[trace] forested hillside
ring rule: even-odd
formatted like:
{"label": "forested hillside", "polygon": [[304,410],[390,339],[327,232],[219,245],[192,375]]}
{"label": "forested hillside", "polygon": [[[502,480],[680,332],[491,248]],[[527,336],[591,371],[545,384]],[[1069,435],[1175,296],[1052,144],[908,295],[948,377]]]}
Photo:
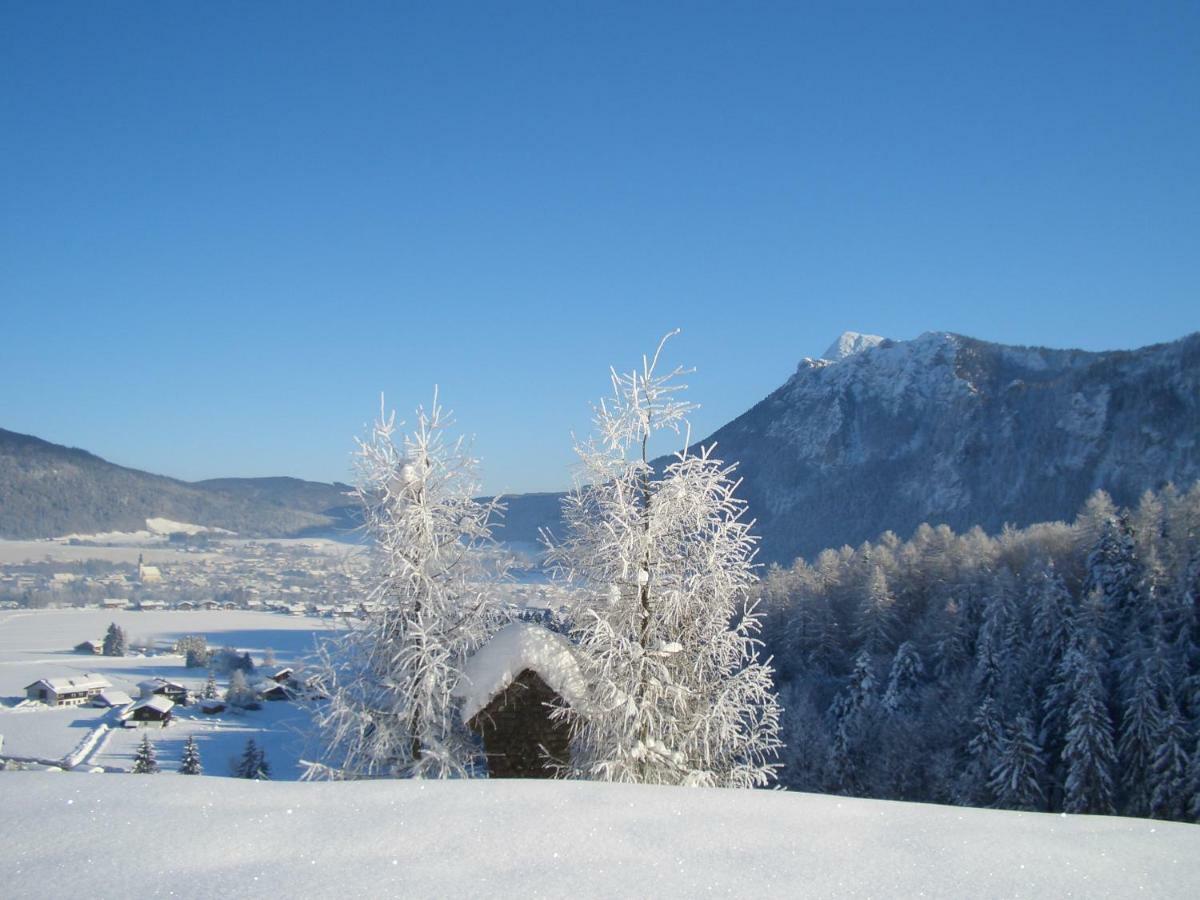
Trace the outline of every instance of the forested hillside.
{"label": "forested hillside", "polygon": [[787,748],[782,780],[790,788],[863,796],[1024,809],[1200,820],[1200,488],[1199,483],[1184,493],[1170,486],[1144,496],[1134,509],[1116,508],[1106,493],[1094,494],[1073,524],[1043,524],[990,536],[977,528],[963,534],[922,525],[908,542],[888,533],[855,549],[826,550],[811,561],[770,569],[762,583],[770,617],[764,632],[774,658],[784,706]]}
{"label": "forested hillside", "polygon": [[0,538],[37,538],[145,529],[147,518],[160,517],[180,522],[219,527],[249,536],[297,534],[309,529],[335,527],[341,518],[313,507],[309,500],[324,502],[340,496],[337,485],[323,485],[291,479],[263,479],[269,484],[260,488],[258,479],[231,479],[225,482],[195,484],[116,465],[85,451],[0,429]]}

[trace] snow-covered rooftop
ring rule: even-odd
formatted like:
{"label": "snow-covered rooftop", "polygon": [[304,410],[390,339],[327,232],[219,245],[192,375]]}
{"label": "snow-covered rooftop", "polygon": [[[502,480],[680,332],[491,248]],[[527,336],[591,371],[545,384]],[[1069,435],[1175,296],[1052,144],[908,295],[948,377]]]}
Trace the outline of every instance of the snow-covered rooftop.
{"label": "snow-covered rooftop", "polygon": [[143,694],[150,693],[167,688],[175,690],[184,690],[184,685],[159,677],[148,679],[138,683],[139,688]]}
{"label": "snow-covered rooftop", "polygon": [[462,700],[461,716],[465,723],[479,712],[498,694],[504,690],[525,670],[532,670],[569,704],[576,709],[586,708],[589,694],[586,681],[580,668],[577,649],[564,637],[539,626],[522,622],[506,625],[469,660],[454,691],[454,696]]}
{"label": "snow-covered rooftop", "polygon": [[124,691],[112,689],[102,691],[97,698],[107,706],[112,707],[127,706],[133,702],[132,698]]}
{"label": "snow-covered rooftop", "polygon": [[131,708],[130,713],[132,713],[139,709],[148,708],[164,713],[171,711],[175,705],[174,702],[164,695],[154,695],[140,701]]}
{"label": "snow-covered rooftop", "polygon": [[51,688],[56,694],[69,693],[92,690],[101,690],[111,687],[111,683],[102,676],[94,673],[87,673],[76,677],[43,678],[27,687],[33,687],[38,684],[44,684]]}

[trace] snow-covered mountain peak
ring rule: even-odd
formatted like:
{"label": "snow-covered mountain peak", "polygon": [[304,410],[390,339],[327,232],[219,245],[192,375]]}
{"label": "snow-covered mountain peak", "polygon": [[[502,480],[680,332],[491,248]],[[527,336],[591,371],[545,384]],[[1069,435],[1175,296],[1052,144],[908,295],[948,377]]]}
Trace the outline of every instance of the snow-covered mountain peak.
{"label": "snow-covered mountain peak", "polygon": [[822,359],[833,361],[838,361],[880,344],[886,339],[880,336],[860,333],[852,331],[847,331],[842,333],[834,343],[822,354]]}
{"label": "snow-covered mountain peak", "polygon": [[946,331],[929,331],[907,341],[884,340],[837,360],[808,360],[774,393],[700,443],[718,445],[725,459],[738,460],[742,492],[765,540],[762,558],[784,562],[844,543],[854,545],[887,529],[907,535],[923,522],[997,531],[1006,523],[1018,525],[1069,518],[1096,488],[1104,488],[1123,504],[1136,503],[1141,492],[1168,480],[1188,485],[1200,475],[1200,334],[1167,344],[1127,351],[1099,352],[999,345]]}

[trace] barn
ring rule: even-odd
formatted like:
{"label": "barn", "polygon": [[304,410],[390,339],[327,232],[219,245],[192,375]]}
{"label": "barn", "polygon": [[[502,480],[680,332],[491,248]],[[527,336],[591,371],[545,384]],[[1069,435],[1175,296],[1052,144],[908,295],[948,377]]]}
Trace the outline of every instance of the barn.
{"label": "barn", "polygon": [[534,624],[519,622],[504,627],[469,659],[453,694],[461,701],[460,716],[482,738],[490,777],[549,778],[570,763],[569,727],[565,721],[551,717],[552,708],[568,706],[586,715],[589,691],[579,663],[579,650],[564,637]]}

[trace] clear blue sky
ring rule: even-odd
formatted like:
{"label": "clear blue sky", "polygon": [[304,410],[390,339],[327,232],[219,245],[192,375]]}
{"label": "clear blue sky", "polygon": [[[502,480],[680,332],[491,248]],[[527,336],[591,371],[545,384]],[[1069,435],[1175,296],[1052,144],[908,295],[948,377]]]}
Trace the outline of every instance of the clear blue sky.
{"label": "clear blue sky", "polygon": [[1200,327],[1200,3],[1004,3],[247,3],[133,4],[5,2],[0,9],[0,426],[89,449],[120,463],[186,478],[274,474],[346,479],[353,437],[373,415],[381,389],[403,411],[427,397],[435,381],[476,444],[489,490],[552,489],[567,485],[571,429],[587,428],[589,402],[606,392],[608,364],[629,365],[667,329],[681,327],[671,359],[694,366],[695,433],[702,436],[750,406],[848,328],[904,338],[947,329],[1002,342],[1105,349],[1170,340]]}

